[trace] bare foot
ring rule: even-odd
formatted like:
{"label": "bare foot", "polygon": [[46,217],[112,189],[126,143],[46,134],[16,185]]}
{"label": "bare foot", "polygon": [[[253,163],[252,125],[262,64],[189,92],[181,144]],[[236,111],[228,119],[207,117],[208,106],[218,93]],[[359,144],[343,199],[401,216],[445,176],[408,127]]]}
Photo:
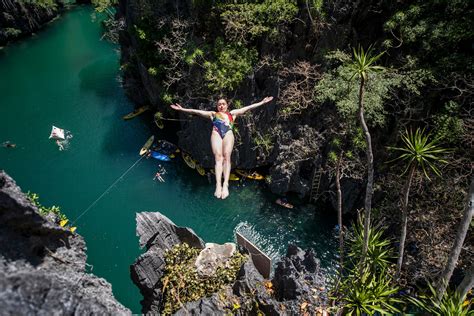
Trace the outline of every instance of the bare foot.
{"label": "bare foot", "polygon": [[224,199],[228,197],[229,195],[228,185],[223,185],[221,199]]}
{"label": "bare foot", "polygon": [[222,193],[222,189],[220,185],[216,185],[216,189],[214,194],[216,198],[221,198]]}

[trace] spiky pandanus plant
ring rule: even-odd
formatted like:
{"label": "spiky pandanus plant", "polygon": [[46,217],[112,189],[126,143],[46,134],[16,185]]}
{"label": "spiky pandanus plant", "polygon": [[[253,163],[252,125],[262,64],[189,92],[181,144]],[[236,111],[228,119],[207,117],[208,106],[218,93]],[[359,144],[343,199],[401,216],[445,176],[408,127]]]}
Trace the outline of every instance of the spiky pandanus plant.
{"label": "spiky pandanus plant", "polygon": [[384,52],[374,55],[372,51],[372,47],[369,47],[366,52],[364,50],[360,45],[358,49],[353,48],[354,61],[350,64],[352,71],[351,79],[358,76],[360,80],[358,103],[358,117],[365,136],[366,144],[367,167],[368,171],[366,190],[364,208],[364,236],[363,255],[361,260],[364,260],[368,246],[368,233],[370,224],[371,206],[373,190],[373,176],[374,172],[373,163],[373,156],[371,140],[371,136],[366,123],[364,115],[364,98],[365,86],[369,78],[369,74],[385,70],[384,67],[375,65],[375,63],[384,53]]}
{"label": "spiky pandanus plant", "polygon": [[399,253],[397,263],[397,278],[400,274],[403,261],[408,219],[408,206],[410,189],[416,170],[420,169],[428,180],[431,180],[428,174],[429,169],[438,176],[442,174],[436,165],[447,163],[447,161],[443,159],[443,155],[447,154],[450,150],[440,146],[437,138],[430,140],[431,133],[426,133],[424,129],[417,128],[415,132],[406,130],[401,136],[404,146],[402,147],[388,147],[389,150],[400,152],[399,156],[388,162],[401,161],[405,163],[405,170],[401,175],[408,174],[403,188],[402,205],[402,222],[401,226]]}

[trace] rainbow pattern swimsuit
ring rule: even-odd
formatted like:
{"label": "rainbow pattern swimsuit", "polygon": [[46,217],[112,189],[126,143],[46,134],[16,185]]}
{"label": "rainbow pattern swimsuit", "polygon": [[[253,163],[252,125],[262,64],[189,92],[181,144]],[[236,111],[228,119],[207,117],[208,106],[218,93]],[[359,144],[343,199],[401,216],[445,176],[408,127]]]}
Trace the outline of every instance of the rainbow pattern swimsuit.
{"label": "rainbow pattern swimsuit", "polygon": [[222,139],[224,138],[227,132],[233,130],[233,128],[234,124],[232,115],[228,112],[222,113],[224,112],[216,112],[212,121],[213,123],[213,129],[218,132]]}

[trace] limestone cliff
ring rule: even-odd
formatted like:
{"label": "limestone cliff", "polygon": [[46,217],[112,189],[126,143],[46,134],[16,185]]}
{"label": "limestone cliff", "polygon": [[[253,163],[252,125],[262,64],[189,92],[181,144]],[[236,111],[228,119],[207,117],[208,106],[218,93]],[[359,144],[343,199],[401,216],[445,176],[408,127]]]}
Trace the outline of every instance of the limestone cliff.
{"label": "limestone cliff", "polygon": [[132,313],[117,301],[112,294],[111,285],[103,279],[86,272],[86,246],[83,238],[79,235],[63,228],[39,214],[36,206],[32,205],[13,180],[4,171],[0,171],[0,315],[128,315]]}
{"label": "limestone cliff", "polygon": [[58,16],[63,6],[63,1],[55,0],[50,3],[30,2],[19,0],[4,0],[0,2],[0,46],[2,46],[9,42],[19,38],[27,36],[37,31],[54,18]]}

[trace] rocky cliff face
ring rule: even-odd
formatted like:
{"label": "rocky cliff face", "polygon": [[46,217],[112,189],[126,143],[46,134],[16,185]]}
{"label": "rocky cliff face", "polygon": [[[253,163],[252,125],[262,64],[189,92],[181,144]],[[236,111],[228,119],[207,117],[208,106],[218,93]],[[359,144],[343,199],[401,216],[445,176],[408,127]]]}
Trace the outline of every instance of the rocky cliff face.
{"label": "rocky cliff face", "polygon": [[[319,262],[311,251],[305,252],[295,246],[290,246],[287,255],[278,263],[272,280],[265,280],[259,273],[251,261],[244,263],[240,269],[235,282],[217,294],[184,304],[183,308],[177,311],[175,315],[225,315],[231,313],[237,315],[256,315],[260,313],[267,315],[298,315],[303,313],[316,314],[320,307],[325,305],[324,277],[319,267]],[[162,295],[161,290],[163,286],[161,280],[163,276],[165,264],[164,253],[175,245],[181,243],[187,243],[193,247],[204,249],[204,242],[188,228],[178,227],[167,218],[158,212],[151,213],[146,212],[137,214],[137,233],[141,247],[146,247],[147,251],[139,257],[131,267],[132,280],[139,288],[144,298],[142,303],[144,314],[158,314],[162,307]],[[235,305],[241,306],[236,310]]]}
{"label": "rocky cliff face", "polygon": [[86,272],[86,246],[82,237],[63,228],[40,215],[36,206],[32,205],[13,180],[5,172],[0,171],[0,303],[1,309],[0,314],[7,315],[130,315],[130,311],[119,303],[113,296],[110,284],[104,280]]}
{"label": "rocky cliff face", "polygon": [[[326,151],[327,141],[324,136],[328,111],[320,111],[317,107],[287,116],[283,111],[284,107],[312,100],[315,77],[319,76],[317,66],[324,52],[343,46],[347,42],[351,32],[350,26],[357,15],[352,1],[341,1],[326,9],[331,17],[331,25],[322,23],[315,33],[311,26],[319,23],[316,17],[311,17],[304,3],[300,1],[298,17],[280,32],[277,44],[265,39],[252,44],[256,46],[259,56],[274,56],[275,61],[262,59],[254,69],[228,97],[248,105],[268,95],[276,96],[275,101],[237,120],[238,135],[232,156],[233,168],[252,168],[270,165],[271,191],[278,194],[293,192],[302,197],[309,195],[314,172],[325,165],[320,155]],[[179,46],[178,53],[184,50],[186,43],[202,44],[212,37],[223,36],[223,25],[206,25],[206,17],[198,14],[190,1],[181,0],[177,1],[162,0],[155,1],[119,0],[118,16],[125,22],[126,27],[120,36],[124,85],[130,97],[139,105],[150,104],[166,117],[176,116],[162,97],[164,93],[171,93],[187,107],[214,110],[216,95],[206,94],[202,81],[203,69],[191,69],[183,74],[182,69],[176,69],[177,83],[169,92],[155,72],[160,66],[153,64],[159,53],[159,40],[147,40],[151,36],[165,30],[173,29],[173,21],[181,21],[182,27],[163,40],[163,44]],[[184,120],[178,133],[180,147],[188,152],[206,168],[213,168],[214,162],[209,140],[211,131],[211,123],[201,118],[181,115],[177,118]],[[290,100],[291,88],[297,86],[301,94],[293,96],[295,100]],[[182,37],[175,35],[184,30]],[[275,70],[275,63],[282,65]],[[160,31],[154,30],[162,25]],[[175,63],[184,64],[183,60]]]}
{"label": "rocky cliff face", "polygon": [[38,30],[58,15],[63,6],[62,2],[56,0],[50,4],[41,4],[33,2],[28,2],[20,0],[4,0],[0,2],[0,46],[2,46],[9,42],[22,37],[30,35]]}

